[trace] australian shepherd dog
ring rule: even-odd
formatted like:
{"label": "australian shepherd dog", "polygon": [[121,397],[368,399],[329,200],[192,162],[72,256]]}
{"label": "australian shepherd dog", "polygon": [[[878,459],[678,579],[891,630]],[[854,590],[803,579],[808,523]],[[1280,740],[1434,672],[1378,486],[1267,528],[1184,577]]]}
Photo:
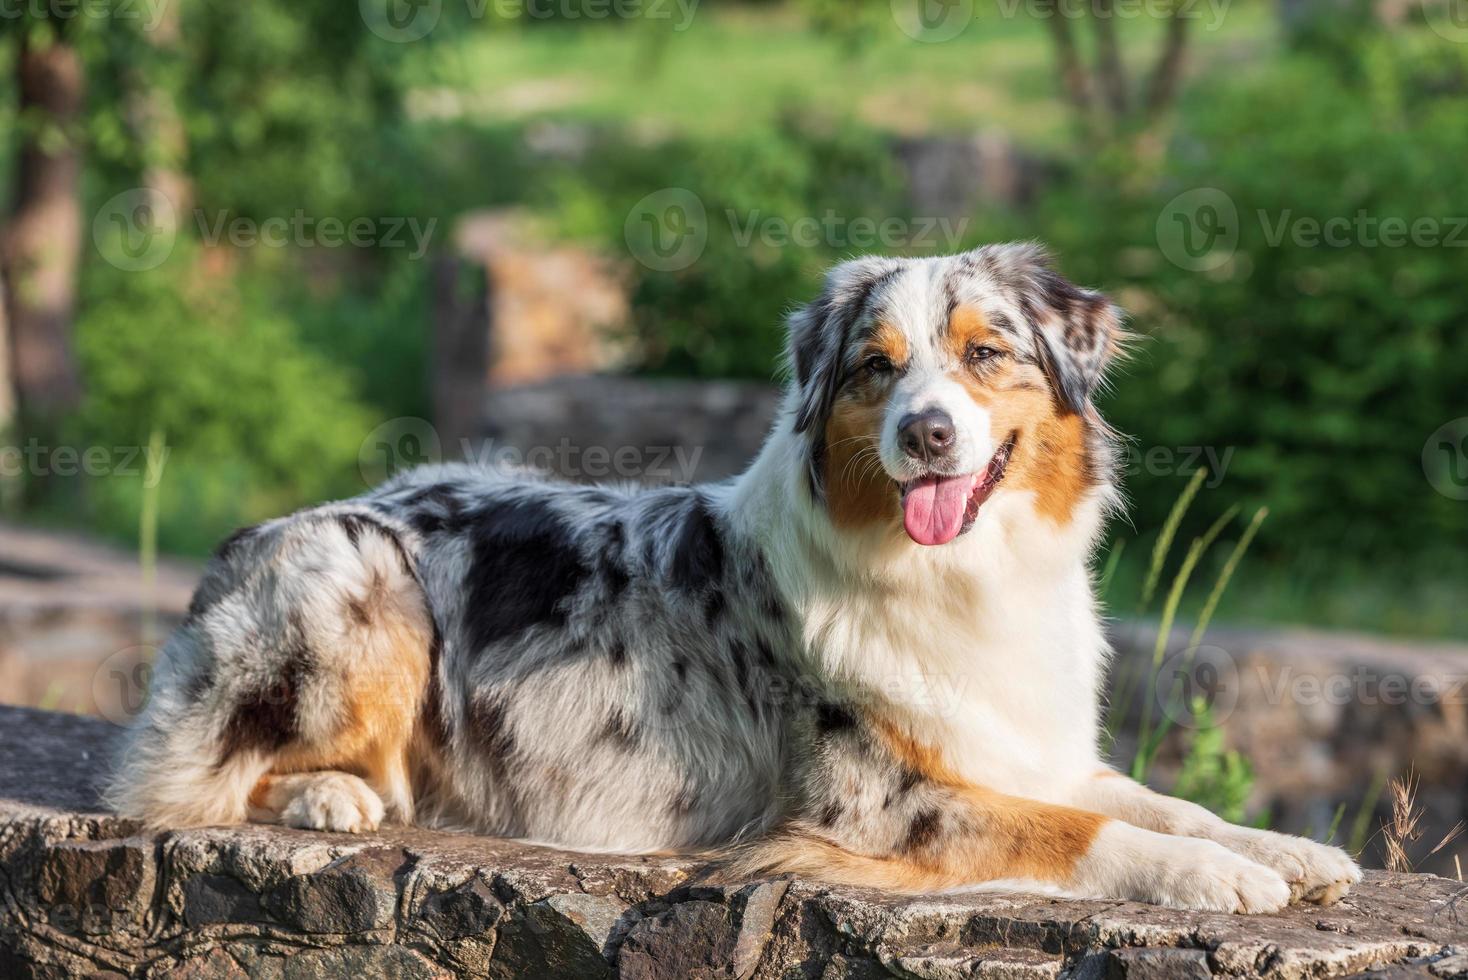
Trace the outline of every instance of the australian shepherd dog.
{"label": "australian shepherd dog", "polygon": [[238,532],[214,554],[184,622],[161,653],[149,702],[127,739],[109,794],[117,811],[159,828],[257,821],[332,832],[370,832],[384,822],[466,830],[593,851],[715,850],[730,875],[789,874],[905,892],[998,888],[1248,914],[1338,899],[1361,874],[1345,852],[1304,839],[1232,825],[1197,805],[1160,795],[1111,769],[1098,750],[1101,694],[1108,652],[1088,561],[1116,499],[1112,436],[1091,399],[1124,336],[1118,312],[1103,295],[1070,284],[1034,245],[998,245],[939,259],[858,258],[831,270],[819,296],[789,319],[789,389],[769,438],[745,474],[722,484],[657,488],[586,487],[463,465],[413,470],[354,500],[318,507]]}

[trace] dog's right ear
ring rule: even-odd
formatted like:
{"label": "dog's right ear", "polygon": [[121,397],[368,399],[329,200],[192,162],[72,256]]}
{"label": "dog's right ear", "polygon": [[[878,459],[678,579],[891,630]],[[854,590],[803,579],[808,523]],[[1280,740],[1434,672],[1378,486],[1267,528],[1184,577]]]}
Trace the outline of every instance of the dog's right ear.
{"label": "dog's right ear", "polygon": [[875,257],[848,261],[835,267],[827,274],[822,291],[817,298],[791,315],[788,321],[788,357],[798,395],[794,426],[797,433],[822,432],[848,367],[847,361],[864,320],[869,319],[871,298],[878,288],[898,271],[898,262]]}
{"label": "dog's right ear", "polygon": [[797,395],[793,431],[808,436],[808,465],[813,493],[818,499],[823,493],[821,476],[825,447],[824,432],[835,400],[849,369],[848,363],[864,325],[870,323],[873,296],[901,269],[899,261],[874,257],[853,260],[834,267],[827,275],[820,296],[791,315],[788,321],[788,359]]}

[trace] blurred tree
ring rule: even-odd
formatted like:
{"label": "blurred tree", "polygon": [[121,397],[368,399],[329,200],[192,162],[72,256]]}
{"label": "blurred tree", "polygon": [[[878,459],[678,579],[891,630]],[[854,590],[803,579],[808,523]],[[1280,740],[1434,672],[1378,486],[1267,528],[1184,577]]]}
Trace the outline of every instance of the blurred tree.
{"label": "blurred tree", "polygon": [[3,270],[0,270],[0,436],[6,434],[14,422],[15,406],[11,364],[11,340],[7,312],[7,294]]}
{"label": "blurred tree", "polygon": [[[1036,16],[1043,20],[1049,32],[1064,92],[1089,138],[1105,141],[1124,137],[1146,129],[1166,113],[1178,98],[1188,44],[1189,15],[1184,0],[1173,0],[1167,5],[1162,42],[1144,82],[1134,85],[1118,44],[1116,33],[1117,12],[1113,0],[1096,0],[1073,9],[1057,0],[1036,0]],[[1095,38],[1095,64],[1088,69],[1080,55],[1071,20],[1088,19]]]}
{"label": "blurred tree", "polygon": [[74,20],[53,18],[43,6],[10,22],[18,46],[14,66],[18,102],[19,142],[11,214],[0,240],[0,262],[8,283],[8,315],[11,338],[12,372],[20,416],[25,425],[50,422],[79,405],[81,386],[70,340],[82,235],[81,180],[81,130],[85,77],[82,60],[72,38]]}

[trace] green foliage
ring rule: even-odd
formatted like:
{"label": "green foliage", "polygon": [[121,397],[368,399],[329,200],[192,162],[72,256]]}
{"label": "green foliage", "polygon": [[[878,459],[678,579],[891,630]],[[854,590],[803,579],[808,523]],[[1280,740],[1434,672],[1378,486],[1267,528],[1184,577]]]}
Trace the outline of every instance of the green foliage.
{"label": "green foliage", "polygon": [[[1231,823],[1245,823],[1245,808],[1255,780],[1254,771],[1248,761],[1235,750],[1227,748],[1222,728],[1214,722],[1211,707],[1203,698],[1192,701],[1191,709],[1194,724],[1173,793],[1177,796],[1205,807]],[[1260,821],[1260,825],[1267,824],[1267,817]]]}
{"label": "green foliage", "polygon": [[[289,510],[302,502],[358,491],[357,448],[376,422],[356,397],[350,374],[303,344],[294,326],[228,279],[185,286],[164,275],[149,273],[98,273],[88,281],[87,311],[77,325],[77,349],[88,380],[86,402],[74,428],[78,443],[109,447],[144,447],[154,429],[166,434],[170,451],[161,496],[158,539],[164,550],[200,551],[233,526]],[[140,475],[113,475],[90,481],[85,505],[104,526],[135,529],[146,486]]]}
{"label": "green foliage", "polygon": [[[1468,333],[1462,284],[1468,229],[1458,229],[1461,245],[1383,244],[1378,230],[1354,230],[1357,218],[1437,219],[1445,237],[1463,212],[1459,161],[1468,157],[1468,114],[1464,101],[1467,54],[1459,47],[1407,33],[1384,35],[1359,52],[1360,82],[1333,74],[1331,64],[1303,54],[1207,87],[1186,105],[1170,152],[1157,175],[1103,171],[1056,188],[1018,232],[1047,239],[1071,277],[1109,289],[1134,311],[1133,327],[1148,338],[1103,405],[1112,421],[1137,438],[1137,448],[1206,446],[1233,453],[1214,504],[1269,505],[1277,520],[1267,548],[1297,569],[1411,565],[1462,574],[1463,504],[1435,491],[1422,472],[1421,453],[1429,434],[1459,413],[1468,383]],[[1175,196],[1195,188],[1218,188],[1238,210],[1238,250],[1215,271],[1194,273],[1170,262],[1159,247],[1158,219]],[[1176,481],[1143,472],[1128,482],[1136,524],[1159,526],[1176,492]],[[1338,244],[1314,243],[1299,218],[1322,222],[1335,217],[1352,224]]]}
{"label": "green foliage", "polygon": [[777,132],[731,139],[671,141],[649,150],[614,140],[596,149],[597,167],[563,172],[553,184],[552,207],[561,225],[614,253],[628,251],[628,236],[642,230],[627,220],[651,189],[678,188],[691,193],[704,213],[693,232],[706,238],[701,254],[685,268],[663,272],[633,263],[633,338],[642,354],[642,368],[650,373],[716,377],[722,376],[771,377],[783,340],[783,319],[794,304],[813,294],[826,267],[859,249],[850,239],[866,226],[903,213],[900,188],[882,141],[870,133],[791,114]]}

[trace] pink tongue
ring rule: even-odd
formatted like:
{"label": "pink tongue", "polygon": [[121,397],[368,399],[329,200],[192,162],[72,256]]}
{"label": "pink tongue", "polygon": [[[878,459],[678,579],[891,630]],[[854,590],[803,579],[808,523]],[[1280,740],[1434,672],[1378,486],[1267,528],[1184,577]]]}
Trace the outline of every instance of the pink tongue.
{"label": "pink tongue", "polygon": [[925,477],[913,483],[908,489],[902,500],[905,530],[914,541],[923,545],[937,545],[947,543],[958,535],[962,527],[968,500],[974,485],[972,474],[952,477]]}

